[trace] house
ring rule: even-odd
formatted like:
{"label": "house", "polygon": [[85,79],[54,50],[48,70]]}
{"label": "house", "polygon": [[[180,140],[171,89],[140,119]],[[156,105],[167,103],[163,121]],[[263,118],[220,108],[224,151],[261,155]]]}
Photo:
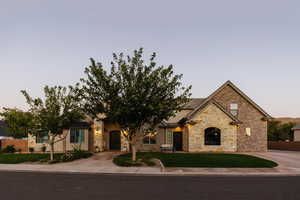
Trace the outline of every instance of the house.
{"label": "house", "polygon": [[7,124],[2,120],[0,120],[0,150],[8,146],[9,145],[13,145],[17,151],[27,152],[28,150],[28,143],[27,138],[21,139],[16,139],[10,136],[9,135],[7,129]]}
{"label": "house", "polygon": [[294,133],[294,141],[300,141],[300,123],[296,124],[292,129],[292,130]]}
{"label": "house", "polygon": [[[146,135],[137,146],[138,151],[160,151],[161,145],[169,145],[174,147],[177,151],[194,152],[208,151],[215,152],[224,152],[267,151],[267,121],[272,117],[267,113],[230,81],[228,81],[206,98],[194,98],[189,101],[181,111],[167,121],[162,122],[158,127],[157,132]],[[64,130],[64,140],[56,144],[56,151],[67,151],[73,148],[79,148],[93,152],[117,150],[118,151],[129,151],[129,146],[125,138],[121,133],[117,124],[113,124],[104,117],[100,121],[88,121],[75,124],[69,130]],[[38,151],[48,138],[37,138],[29,136],[29,146]]]}

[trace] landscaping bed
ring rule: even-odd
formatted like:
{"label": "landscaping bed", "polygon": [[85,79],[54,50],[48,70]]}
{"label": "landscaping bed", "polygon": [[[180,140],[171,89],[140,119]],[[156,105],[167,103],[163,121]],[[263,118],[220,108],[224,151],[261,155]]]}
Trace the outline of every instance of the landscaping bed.
{"label": "landscaping bed", "polygon": [[272,161],[257,157],[248,155],[241,154],[219,153],[172,153],[150,152],[137,152],[137,162],[131,162],[131,154],[123,154],[115,157],[113,161],[116,165],[121,166],[139,166],[146,165],[150,166],[156,164],[151,160],[155,158],[161,160],[165,167],[188,167],[211,168],[272,168],[277,166],[278,164]]}
{"label": "landscaping bed", "polygon": [[1,153],[0,156],[0,164],[16,164],[28,162],[42,162],[46,163],[48,162],[49,164],[61,162],[68,162],[79,159],[83,158],[87,158],[91,156],[92,154],[93,153],[85,152],[74,152],[72,153],[63,154],[63,153],[54,154],[54,160],[50,162],[50,155],[47,153],[23,153]]}

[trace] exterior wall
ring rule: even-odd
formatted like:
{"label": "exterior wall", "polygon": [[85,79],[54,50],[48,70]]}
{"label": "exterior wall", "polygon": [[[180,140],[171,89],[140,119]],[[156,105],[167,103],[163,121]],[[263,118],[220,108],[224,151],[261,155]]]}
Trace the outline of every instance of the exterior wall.
{"label": "exterior wall", "polygon": [[92,126],[92,131],[91,135],[93,135],[91,139],[92,139],[92,143],[91,141],[93,147],[93,151],[95,151],[94,147],[95,148],[99,148],[99,151],[103,151],[105,150],[104,133],[104,122],[102,121],[95,121],[94,124],[93,128]]}
{"label": "exterior wall", "polygon": [[165,130],[163,128],[159,128],[157,131],[156,142],[156,144],[143,144],[142,138],[137,145],[137,151],[160,151],[160,147],[163,143],[164,145],[165,137]]}
{"label": "exterior wall", "polygon": [[1,146],[0,144],[1,149],[3,149],[9,145],[13,145],[16,150],[21,150],[21,152],[28,152],[28,140],[26,139],[3,139],[5,140],[0,140]]}
{"label": "exterior wall", "polygon": [[[116,130],[120,131],[120,127],[117,125],[110,122],[105,121],[104,124],[104,132],[103,143],[104,141],[103,147],[104,145],[104,150],[110,150],[109,143],[109,135],[111,131],[116,131]],[[125,152],[128,151],[129,151],[129,145],[126,139],[122,133],[121,135],[121,151]]]}
{"label": "exterior wall", "polygon": [[[89,149],[89,130],[87,129],[85,129],[85,134],[84,143],[80,144],[74,144],[70,143],[70,130],[64,130],[63,134],[60,138],[58,135],[56,140],[60,140],[61,138],[66,137],[65,139],[55,143],[54,146],[54,151],[56,152],[60,152],[71,151],[75,148],[79,148],[85,151],[88,151]],[[29,135],[28,138],[28,148],[33,148],[35,152],[41,152],[43,146],[46,146],[46,151],[50,151],[50,145],[47,143],[36,143],[36,137],[34,136]]]}
{"label": "exterior wall", "polygon": [[[188,128],[189,138],[188,143],[189,141],[189,152],[211,151],[228,152],[232,152],[237,151],[237,125],[230,125],[231,120],[226,114],[213,104],[210,104],[205,108],[201,111],[195,114],[192,120],[196,122],[196,124]],[[205,136],[204,138],[205,129],[210,127],[215,127],[221,129],[221,145],[205,145]]]}
{"label": "exterior wall", "polygon": [[[40,152],[42,151],[42,147],[45,146],[46,146],[46,151],[50,151],[50,145],[46,143],[36,143],[36,137],[34,136],[29,135],[28,138],[28,148],[33,148],[35,152]],[[64,150],[64,141],[62,141],[64,140],[60,141],[56,143],[55,143],[54,147],[54,151],[57,152],[63,152]]]}
{"label": "exterior wall", "polygon": [[300,130],[295,130],[294,133],[294,141],[297,142],[295,141],[300,141]]}
{"label": "exterior wall", "polygon": [[75,147],[76,148],[80,148],[81,150],[88,151],[89,149],[89,131],[88,129],[84,129],[84,142],[79,144],[80,143],[71,143],[70,140],[70,130],[66,130],[65,133],[67,135],[66,140],[66,151],[73,151]]}
{"label": "exterior wall", "polygon": [[[238,151],[267,151],[267,122],[260,119],[264,116],[257,109],[238,93],[230,86],[227,86],[213,97],[218,102],[225,108],[229,111],[230,109],[230,104],[238,104],[238,119],[243,122],[238,129]],[[251,136],[246,136],[246,128],[251,128]]]}

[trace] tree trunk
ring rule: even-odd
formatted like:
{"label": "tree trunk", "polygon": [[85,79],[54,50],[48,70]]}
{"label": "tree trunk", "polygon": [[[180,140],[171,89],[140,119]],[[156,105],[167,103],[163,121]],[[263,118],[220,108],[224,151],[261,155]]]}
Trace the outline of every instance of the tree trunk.
{"label": "tree trunk", "polygon": [[136,148],[135,144],[131,144],[132,157],[132,161],[135,162],[136,162]]}
{"label": "tree trunk", "polygon": [[54,159],[54,142],[51,138],[50,147],[50,160],[53,161]]}

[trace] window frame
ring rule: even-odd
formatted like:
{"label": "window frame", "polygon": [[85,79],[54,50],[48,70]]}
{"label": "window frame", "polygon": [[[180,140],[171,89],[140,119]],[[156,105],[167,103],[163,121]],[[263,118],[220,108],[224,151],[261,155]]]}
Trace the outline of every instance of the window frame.
{"label": "window frame", "polygon": [[[46,144],[48,141],[49,140],[49,136],[48,135],[42,136],[42,137],[37,135],[35,139],[36,139],[36,144]],[[48,139],[45,139],[46,138]]]}
{"label": "window frame", "polygon": [[[214,127],[209,127],[204,130],[204,145],[207,146],[221,146],[222,143],[221,138],[221,129]],[[216,134],[217,132],[217,135],[215,135],[215,141],[209,140],[212,138],[211,134]],[[209,133],[208,131],[211,129],[211,130]]]}
{"label": "window frame", "polygon": [[239,105],[236,103],[231,103],[229,106],[230,112],[233,116],[237,117],[239,114]]}
{"label": "window frame", "polygon": [[[87,129],[81,128],[71,128],[70,131],[70,144],[83,144],[85,141],[85,130]],[[74,132],[75,130],[75,136],[72,136],[72,134],[74,134],[73,130]],[[80,141],[80,138],[82,138],[82,141]],[[82,133],[82,137],[81,135]],[[72,139],[73,138],[75,139]]]}
{"label": "window frame", "polygon": [[[156,145],[157,143],[157,132],[153,133],[149,133],[145,135],[144,136],[142,142],[143,145]],[[151,137],[153,137],[155,142],[153,143],[151,143]],[[145,139],[146,137],[148,142],[145,142]],[[153,136],[150,135],[153,134]]]}

